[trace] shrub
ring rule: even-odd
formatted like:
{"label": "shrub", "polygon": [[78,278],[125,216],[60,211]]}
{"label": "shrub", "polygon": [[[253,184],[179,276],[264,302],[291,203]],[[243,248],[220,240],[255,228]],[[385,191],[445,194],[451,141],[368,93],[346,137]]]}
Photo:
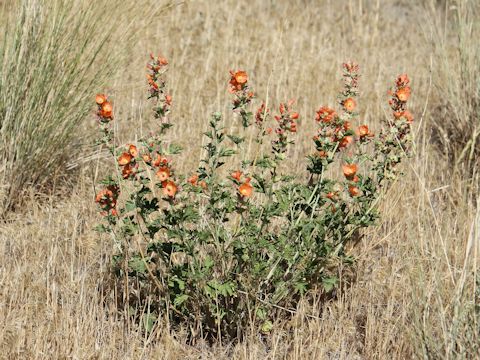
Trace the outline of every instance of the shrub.
{"label": "shrub", "polygon": [[409,78],[405,75],[398,76],[390,101],[393,115],[376,137],[366,125],[353,126],[357,120],[358,66],[352,63],[343,64],[344,88],[339,97],[340,111],[325,106],[316,111],[317,133],[312,135],[316,151],[307,157],[308,178],[289,172],[288,148],[293,145],[299,115],[294,109],[294,101],[280,103],[271,126],[271,112],[263,102],[255,113],[250,110],[255,98],[246,71],[231,72],[229,87],[233,97],[233,110],[245,130],[255,128],[257,150],[251,159],[246,156],[242,134],[227,134],[220,112],[210,117],[204,156],[195,173],[185,175],[177,174],[174,167],[180,148],[166,143],[165,136],[171,126],[170,115],[172,99],[167,90],[165,77],[168,61],[152,56],[148,67],[149,97],[154,103],[154,116],[159,125],[158,133],[133,144],[114,146],[112,129],[113,114],[111,104],[103,93],[97,96],[98,118],[102,133],[99,143],[108,148],[115,160],[117,171],[103,181],[104,188],[95,196],[106,221],[97,228],[112,235],[116,251],[112,258],[112,271],[118,280],[120,299],[149,329],[160,315],[172,323],[187,326],[192,336],[236,336],[249,324],[257,324],[262,332],[268,332],[277,313],[292,313],[301,298],[318,291],[328,292],[338,285],[339,265],[346,266],[355,260],[345,252],[346,245],[358,238],[360,229],[373,225],[378,216],[377,205],[382,189],[398,174],[398,165],[409,147],[412,116],[406,107],[410,94]]}

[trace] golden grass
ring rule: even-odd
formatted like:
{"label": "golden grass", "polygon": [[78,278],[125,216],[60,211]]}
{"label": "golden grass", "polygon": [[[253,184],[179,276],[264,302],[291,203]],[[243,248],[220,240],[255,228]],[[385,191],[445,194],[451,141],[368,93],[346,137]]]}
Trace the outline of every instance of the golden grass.
{"label": "golden grass", "polygon": [[[117,107],[116,124],[120,137],[128,142],[152,126],[144,99],[144,65],[148,51],[160,52],[170,59],[169,83],[174,97],[174,139],[187,147],[187,160],[177,165],[183,170],[191,168],[199,157],[201,134],[211,111],[228,109],[229,94],[225,91],[229,68],[242,68],[248,71],[258,95],[274,103],[295,97],[301,115],[297,145],[290,155],[303,171],[302,157],[312,148],[309,139],[314,127],[314,110],[324,104],[334,105],[341,61],[355,59],[362,67],[360,110],[366,123],[375,129],[385,114],[386,89],[396,74],[407,71],[412,79],[416,145],[413,158],[405,166],[406,175],[386,195],[381,207],[385,215],[378,227],[372,228],[353,251],[358,257],[356,282],[338,293],[338,300],[327,303],[322,309],[305,306],[291,322],[277,322],[270,338],[262,341],[255,333],[236,345],[188,345],[182,333],[170,334],[161,327],[150,338],[137,333],[134,325],[117,317],[111,294],[103,292],[104,276],[112,244],[92,230],[99,218],[93,199],[96,162],[77,161],[80,166],[73,186],[64,186],[59,196],[40,197],[31,192],[23,210],[10,215],[0,227],[0,353],[3,358],[46,358],[108,359],[112,358],[225,359],[348,359],[473,358],[480,353],[480,318],[473,306],[479,305],[478,281],[480,222],[478,178],[467,176],[438,153],[431,139],[432,124],[446,119],[433,118],[443,93],[434,83],[438,76],[449,77],[438,65],[443,59],[430,49],[428,24],[433,15],[443,19],[451,4],[439,6],[413,1],[221,1],[198,0],[175,5],[152,26],[143,28],[143,38],[126,49],[132,62],[128,72],[114,78],[109,90]],[[304,313],[315,314],[315,318],[304,317]],[[422,11],[427,4],[434,10]],[[239,127],[229,119],[231,127]]]}

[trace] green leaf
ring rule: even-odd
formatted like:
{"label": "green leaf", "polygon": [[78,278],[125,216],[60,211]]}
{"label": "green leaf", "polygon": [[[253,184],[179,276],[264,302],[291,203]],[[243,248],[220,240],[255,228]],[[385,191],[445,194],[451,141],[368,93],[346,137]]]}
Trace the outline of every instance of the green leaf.
{"label": "green leaf", "polygon": [[224,148],[220,149],[219,156],[222,157],[229,157],[235,154],[236,153],[235,150],[231,149],[222,149]]}
{"label": "green leaf", "polygon": [[213,267],[214,263],[214,260],[209,256],[207,256],[204,261],[203,264],[203,266],[204,270],[208,270]]}
{"label": "green leaf", "polygon": [[140,273],[145,274],[147,270],[147,265],[145,261],[139,256],[134,256],[136,257],[132,257],[128,262],[129,268],[134,271]]}
{"label": "green leaf", "polygon": [[324,288],[326,292],[330,292],[336,285],[338,281],[338,278],[334,276],[331,276],[333,277],[326,278],[322,280],[322,283]]}
{"label": "green leaf", "polygon": [[174,301],[173,302],[174,306],[177,307],[183,304],[189,297],[187,294],[185,294],[175,297]]}
{"label": "green leaf", "polygon": [[106,226],[102,224],[97,225],[94,229],[96,231],[102,233],[110,232],[111,231],[110,227]]}
{"label": "green leaf", "polygon": [[136,209],[136,205],[134,201],[130,200],[125,203],[125,211],[128,212],[132,211]]}
{"label": "green leaf", "polygon": [[294,287],[296,292],[301,294],[302,295],[306,292],[308,284],[309,283],[305,282],[299,281],[301,282],[296,283]]}
{"label": "green leaf", "polygon": [[152,313],[147,313],[149,314],[144,315],[144,325],[145,329],[147,332],[151,332],[157,319],[157,317],[156,315]]}
{"label": "green leaf", "polygon": [[266,334],[271,332],[272,329],[273,331],[273,323],[269,320],[268,320],[263,323],[261,328],[261,332]]}
{"label": "green leaf", "polygon": [[268,157],[264,157],[264,158],[257,160],[256,165],[261,168],[268,169],[266,168],[271,168],[275,167],[275,163],[272,159]]}
{"label": "green leaf", "polygon": [[261,320],[265,320],[267,315],[267,313],[265,309],[261,307],[260,307],[256,309],[256,314],[257,318]]}
{"label": "green leaf", "polygon": [[167,151],[167,155],[173,155],[181,153],[181,152],[183,149],[180,145],[176,144],[170,144]]}
{"label": "green leaf", "polygon": [[231,141],[237,145],[238,145],[243,142],[244,142],[245,138],[246,137],[242,137],[233,135],[227,135],[227,136]]}

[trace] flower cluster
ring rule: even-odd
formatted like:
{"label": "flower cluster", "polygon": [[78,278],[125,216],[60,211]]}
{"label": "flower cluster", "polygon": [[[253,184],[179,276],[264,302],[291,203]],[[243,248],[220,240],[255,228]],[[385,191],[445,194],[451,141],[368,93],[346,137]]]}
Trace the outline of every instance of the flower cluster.
{"label": "flower cluster", "polygon": [[102,94],[97,94],[95,100],[98,107],[97,112],[97,114],[101,122],[109,122],[109,121],[113,120],[113,107],[111,103],[107,99],[106,95]]}
{"label": "flower cluster", "polygon": [[172,102],[172,96],[167,93],[165,81],[162,76],[165,73],[168,62],[165,58],[160,56],[156,57],[152,54],[150,56],[151,61],[147,65],[148,72],[146,76],[149,86],[149,98],[153,98],[157,100],[157,105],[154,109],[154,117],[167,122],[167,114],[169,113]]}
{"label": "flower cluster", "polygon": [[319,125],[316,135],[313,136],[313,140],[316,148],[316,153],[309,157],[311,162],[309,169],[313,174],[320,174],[323,170],[323,168],[333,161],[336,153],[349,147],[355,141],[354,137],[355,133],[352,129],[351,122],[344,117],[339,115],[335,110],[324,106],[317,111],[315,119]]}
{"label": "flower cluster", "polygon": [[341,94],[341,98],[345,99],[351,97],[357,97],[359,93],[358,90],[358,81],[360,76],[359,73],[359,65],[354,62],[350,62],[342,64],[343,70],[344,85],[344,89]]}
{"label": "flower cluster", "polygon": [[404,118],[410,125],[413,121],[413,116],[410,112],[406,107],[408,99],[410,98],[411,90],[409,84],[410,80],[406,74],[402,74],[397,78],[396,83],[396,88],[394,92],[390,91],[392,97],[389,102],[393,112],[395,119],[399,119]]}
{"label": "flower cluster", "polygon": [[205,190],[208,188],[207,184],[205,180],[199,180],[199,175],[197,174],[193,174],[187,179],[187,183],[188,183],[194,187],[199,187],[204,190]]}
{"label": "flower cluster", "polygon": [[388,92],[391,97],[389,104],[392,110],[394,120],[389,122],[389,127],[381,132],[379,136],[379,140],[375,144],[376,163],[375,170],[377,171],[378,181],[382,182],[387,179],[394,179],[398,171],[397,166],[401,161],[402,157],[406,156],[411,140],[410,136],[411,126],[414,119],[412,114],[407,108],[407,103],[411,94],[410,80],[406,74],[399,75],[395,82],[395,88]]}
{"label": "flower cluster", "polygon": [[106,216],[110,215],[117,216],[118,214],[116,207],[119,194],[120,190],[117,185],[110,185],[98,192],[95,198],[95,202],[97,202],[102,210],[102,215]]}
{"label": "flower cluster", "polygon": [[[313,138],[317,152],[309,157],[310,161],[309,170],[312,174],[321,174],[327,165],[333,162],[336,154],[343,150],[348,149],[356,143],[360,145],[368,143],[374,136],[374,135],[365,124],[358,126],[354,131],[352,123],[355,122],[358,115],[356,112],[358,91],[359,67],[356,63],[351,62],[343,64],[343,70],[344,88],[339,97],[339,102],[342,111],[339,114],[335,109],[325,106],[323,106],[317,110],[315,118],[319,125],[317,133]],[[355,191],[350,191],[350,194],[359,194]]]}
{"label": "flower cluster", "polygon": [[340,103],[342,106],[344,111],[350,114],[354,113],[357,105],[355,98],[358,96],[358,90],[359,68],[358,64],[351,62],[343,64],[344,91],[340,95]]}
{"label": "flower cluster", "polygon": [[156,158],[151,163],[152,166],[157,169],[155,175],[156,173],[157,178],[161,181],[161,185],[163,189],[163,194],[170,198],[174,198],[178,190],[176,183],[172,180],[173,172],[171,166],[171,164],[167,158],[159,154],[156,154]]}
{"label": "flower cluster", "polygon": [[228,91],[236,96],[233,100],[233,111],[238,112],[242,119],[242,124],[244,128],[248,127],[250,125],[250,121],[252,114],[246,109],[251,102],[254,96],[254,92],[250,90],[248,83],[248,76],[246,72],[242,70],[235,71],[230,71],[230,75],[231,77],[229,83],[230,87]]}
{"label": "flower cluster", "polygon": [[138,164],[136,158],[138,155],[138,150],[135,145],[129,144],[131,145],[127,145],[128,150],[124,152],[119,156],[117,161],[119,166],[121,167],[123,179],[127,179],[135,175],[135,173],[138,168]]}
{"label": "flower cluster", "polygon": [[[245,177],[244,176],[244,174],[240,171],[238,170],[231,173],[231,177],[237,189],[238,193],[241,198],[247,198],[251,196],[253,192],[253,187],[250,182],[251,182],[251,178],[249,177]],[[242,178],[243,176],[244,178],[243,181]]]}
{"label": "flower cluster", "polygon": [[353,197],[357,196],[360,194],[360,190],[356,185],[359,181],[360,180],[357,174],[358,169],[358,165],[354,163],[350,164],[346,164],[342,166],[344,176],[350,183],[348,184],[348,188],[349,194]]}
{"label": "flower cluster", "polygon": [[315,119],[317,122],[330,123],[337,117],[337,114],[335,110],[326,106],[322,106],[319,110],[317,110]]}
{"label": "flower cluster", "polygon": [[108,149],[112,155],[115,149],[111,146],[111,142],[113,138],[112,122],[113,118],[113,106],[111,102],[107,98],[106,94],[96,94],[95,101],[97,105],[97,109],[96,113],[99,124],[102,131],[102,137],[98,139],[97,143],[100,144],[107,145]]}
{"label": "flower cluster", "polygon": [[293,142],[288,140],[288,133],[297,133],[297,121],[299,118],[299,112],[293,111],[292,107],[294,103],[294,100],[291,100],[286,103],[280,103],[279,110],[280,114],[274,116],[277,123],[277,127],[275,128],[275,132],[277,135],[277,139],[272,141],[272,148],[275,154],[279,156],[286,152],[287,146]]}
{"label": "flower cluster", "polygon": [[260,129],[264,127],[263,126],[266,120],[269,115],[270,110],[267,108],[264,102],[262,102],[261,106],[258,108],[255,114],[255,122],[256,124]]}
{"label": "flower cluster", "polygon": [[[174,198],[179,189],[172,177],[173,173],[170,162],[162,153],[162,141],[159,136],[153,134],[148,138],[139,140],[137,145],[129,144],[123,147],[118,147],[113,144],[113,133],[108,123],[113,119],[113,107],[104,94],[98,94],[95,99],[98,106],[97,112],[104,135],[99,143],[106,145],[115,159],[123,180],[128,180],[135,184],[145,184],[149,181],[162,189],[162,193],[170,200]],[[154,100],[155,105],[153,109],[154,117],[161,120],[160,136],[170,126],[166,117],[173,99],[166,93],[166,84],[163,78],[168,62],[165,58],[150,56],[151,61],[147,64],[148,94],[148,98]],[[109,187],[97,196],[97,202],[101,205],[103,215],[110,215],[104,209],[111,205],[116,205],[119,192],[119,181],[108,179]],[[149,176],[153,172],[156,176],[157,182],[153,181]]]}

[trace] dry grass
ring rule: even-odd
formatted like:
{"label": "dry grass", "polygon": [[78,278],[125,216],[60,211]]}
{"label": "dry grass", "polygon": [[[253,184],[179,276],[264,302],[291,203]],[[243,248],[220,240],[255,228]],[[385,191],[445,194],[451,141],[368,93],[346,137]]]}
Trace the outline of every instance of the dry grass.
{"label": "dry grass", "polygon": [[[441,17],[449,5],[436,7],[432,0],[429,13],[416,1],[262,1],[223,1],[219,4],[198,0],[174,6],[152,26],[145,28],[143,40],[129,46],[130,72],[113,80],[111,89],[117,108],[116,125],[121,136],[126,142],[149,128],[148,110],[141,93],[144,88],[143,66],[148,51],[161,52],[171,60],[169,79],[173,94],[175,119],[174,138],[189,148],[188,160],[180,166],[189,169],[199,157],[197,146],[210,111],[227,108],[226,71],[231,68],[243,68],[249,72],[259,96],[267,96],[274,103],[293,97],[297,98],[302,120],[299,125],[298,145],[291,155],[303,170],[302,157],[311,148],[308,140],[313,128],[313,111],[320,105],[334,102],[339,76],[339,64],[346,59],[356,59],[362,66],[362,113],[366,123],[375,128],[385,113],[385,89],[397,73],[408,72],[413,81],[416,146],[414,156],[405,168],[406,175],[386,196],[382,206],[385,215],[380,225],[369,232],[354,251],[359,258],[357,281],[321,309],[303,308],[293,321],[277,323],[270,339],[264,341],[253,335],[237,345],[189,346],[181,333],[171,334],[161,328],[148,338],[136,332],[134,325],[117,317],[111,295],[103,293],[104,274],[112,244],[91,230],[99,218],[92,200],[95,163],[84,163],[73,186],[66,186],[62,195],[42,198],[32,192],[23,210],[11,215],[0,227],[0,353],[5,359],[24,358],[66,358],[83,359],[138,358],[339,359],[474,358],[480,354],[480,319],[473,307],[479,306],[478,281],[480,222],[478,179],[465,176],[460,167],[452,167],[431,142],[432,123],[443,120],[433,116],[442,92],[432,85],[439,76],[448,77],[437,64],[442,60],[431,48],[427,24],[433,15]],[[303,317],[304,313],[315,314],[317,318]]]}

